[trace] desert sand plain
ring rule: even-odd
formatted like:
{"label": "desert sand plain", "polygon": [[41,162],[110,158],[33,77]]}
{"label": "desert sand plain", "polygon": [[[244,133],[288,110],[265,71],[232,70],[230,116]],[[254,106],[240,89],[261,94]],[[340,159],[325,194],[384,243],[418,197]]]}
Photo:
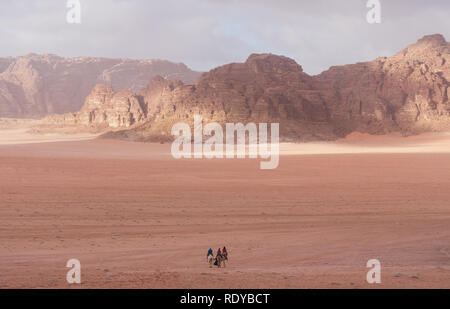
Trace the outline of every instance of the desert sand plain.
{"label": "desert sand plain", "polygon": [[[282,144],[279,169],[266,171],[259,170],[259,160],[174,160],[170,154],[170,144],[152,144],[96,139],[94,135],[72,136],[30,136],[20,128],[0,132],[0,288],[450,288],[450,134],[428,134],[406,138],[394,135],[373,137],[356,133],[343,140],[331,143]],[[207,249],[228,246],[230,259],[225,268],[209,268],[205,256]],[[73,258],[81,260],[82,284],[69,286],[66,281],[67,261]],[[366,281],[367,261],[374,258],[382,261],[381,285],[369,285]]]}

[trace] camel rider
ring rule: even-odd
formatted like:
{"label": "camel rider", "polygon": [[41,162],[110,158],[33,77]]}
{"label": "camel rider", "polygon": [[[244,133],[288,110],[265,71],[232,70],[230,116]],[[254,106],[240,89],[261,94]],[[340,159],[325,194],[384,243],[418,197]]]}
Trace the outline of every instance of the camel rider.
{"label": "camel rider", "polygon": [[208,258],[209,255],[213,255],[213,251],[211,247],[208,251],[207,256]]}
{"label": "camel rider", "polygon": [[226,247],[224,245],[222,252],[223,256],[226,258],[227,258],[227,254],[228,255]]}
{"label": "camel rider", "polygon": [[219,248],[216,255],[214,265],[218,266],[219,265],[219,261],[218,258],[221,257],[222,257],[221,249]]}

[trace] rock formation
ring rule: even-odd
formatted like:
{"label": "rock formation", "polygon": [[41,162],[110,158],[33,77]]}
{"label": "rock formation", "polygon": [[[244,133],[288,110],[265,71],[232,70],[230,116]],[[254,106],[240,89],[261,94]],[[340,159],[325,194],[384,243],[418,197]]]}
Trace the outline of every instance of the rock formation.
{"label": "rock formation", "polygon": [[31,118],[38,118],[50,114],[59,114],[79,111],[85,98],[96,84],[107,84],[118,90],[124,90],[137,91],[143,88],[151,78],[157,75],[161,75],[169,79],[179,79],[192,84],[200,74],[191,70],[181,63],[173,63],[162,60],[135,60],[80,57],[76,58],[63,58],[52,55],[39,55],[31,54],[21,57],[0,59],[0,117]]}
{"label": "rock formation", "polygon": [[450,46],[440,34],[425,37],[390,58],[379,58],[370,62],[334,67],[316,76],[308,76],[293,59],[269,54],[255,54],[250,56],[245,63],[234,63],[222,66],[202,75],[194,85],[188,85],[161,77],[154,77],[142,91],[135,95],[130,92],[115,94],[112,89],[105,86],[97,86],[80,112],[73,115],[60,116],[83,126],[127,128],[107,135],[111,137],[146,141],[159,140],[169,140],[171,128],[178,121],[193,123],[194,114],[201,114],[205,122],[234,123],[263,122],[268,123],[279,122],[281,139],[287,141],[330,140],[345,136],[354,131],[376,134],[398,131],[404,134],[412,134],[427,131],[450,131],[450,86]]}
{"label": "rock formation", "polygon": [[143,107],[142,99],[131,91],[125,90],[115,93],[112,87],[107,85],[100,84],[95,86],[90,95],[86,98],[85,103],[79,113],[71,113],[60,115],[50,115],[43,119],[43,124],[48,126],[63,127],[74,126],[80,128],[91,129],[95,131],[99,131],[112,128],[127,128],[146,120],[146,108]]}
{"label": "rock formation", "polygon": [[11,58],[0,58],[0,73],[1,73],[6,70],[13,61],[13,58],[9,57]]}
{"label": "rock formation", "polygon": [[333,125],[338,135],[343,135],[355,131],[377,134],[393,131],[400,131],[407,135],[427,131],[450,131],[450,84],[450,45],[441,34],[426,36],[390,58],[379,58],[370,62],[334,67],[317,76],[318,80],[331,85],[338,94],[338,100],[327,102],[331,112]]}
{"label": "rock formation", "polygon": [[329,113],[325,102],[335,96],[333,89],[304,73],[301,66],[291,59],[270,54],[254,55],[250,56],[245,63],[234,63],[220,67],[202,75],[195,85],[183,85],[179,82],[168,81],[160,78],[153,79],[145,90],[140,93],[147,108],[148,121],[145,125],[126,132],[116,133],[118,135],[140,140],[151,140],[165,137],[169,138],[172,125],[177,122],[182,121],[192,123],[194,114],[201,114],[205,122],[218,122],[222,124],[229,122],[237,123],[260,122],[281,122],[280,129],[284,140],[325,140],[335,138],[329,123]]}

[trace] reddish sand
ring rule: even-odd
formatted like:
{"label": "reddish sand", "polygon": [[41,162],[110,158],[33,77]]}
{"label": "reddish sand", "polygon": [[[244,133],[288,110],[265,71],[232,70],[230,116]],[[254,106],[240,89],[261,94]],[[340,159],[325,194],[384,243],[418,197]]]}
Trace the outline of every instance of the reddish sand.
{"label": "reddish sand", "polygon": [[[142,144],[113,141],[84,141],[0,146],[0,288],[72,288],[66,282],[66,262],[72,258],[80,259],[82,268],[82,288],[450,288],[450,153],[378,153],[287,155],[281,157],[278,170],[260,171],[258,160],[174,160],[168,153],[169,145]],[[230,259],[225,269],[209,268],[205,259],[206,250],[225,245],[229,248]],[[382,284],[374,286],[366,283],[367,261],[374,258],[382,262]]]}

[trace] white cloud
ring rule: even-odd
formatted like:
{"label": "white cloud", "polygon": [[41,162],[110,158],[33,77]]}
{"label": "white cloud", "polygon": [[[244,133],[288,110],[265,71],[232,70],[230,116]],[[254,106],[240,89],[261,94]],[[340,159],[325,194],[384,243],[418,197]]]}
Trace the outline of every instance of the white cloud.
{"label": "white cloud", "polygon": [[444,0],[429,1],[409,0],[382,0],[382,24],[369,26],[365,18],[367,11],[364,0],[347,0],[343,1],[329,0],[304,1],[294,0],[177,0],[82,0],[82,25],[68,25],[65,20],[66,9],[65,0],[1,0],[0,5],[0,56],[15,56],[30,53],[53,53],[63,56],[94,56],[140,58],[162,58],[185,63],[194,69],[205,70],[230,62],[244,61],[251,52],[273,52],[294,58],[308,73],[316,74],[330,66],[368,60],[382,55],[389,56],[426,34],[441,33],[450,38],[450,22],[448,16],[450,1]]}

